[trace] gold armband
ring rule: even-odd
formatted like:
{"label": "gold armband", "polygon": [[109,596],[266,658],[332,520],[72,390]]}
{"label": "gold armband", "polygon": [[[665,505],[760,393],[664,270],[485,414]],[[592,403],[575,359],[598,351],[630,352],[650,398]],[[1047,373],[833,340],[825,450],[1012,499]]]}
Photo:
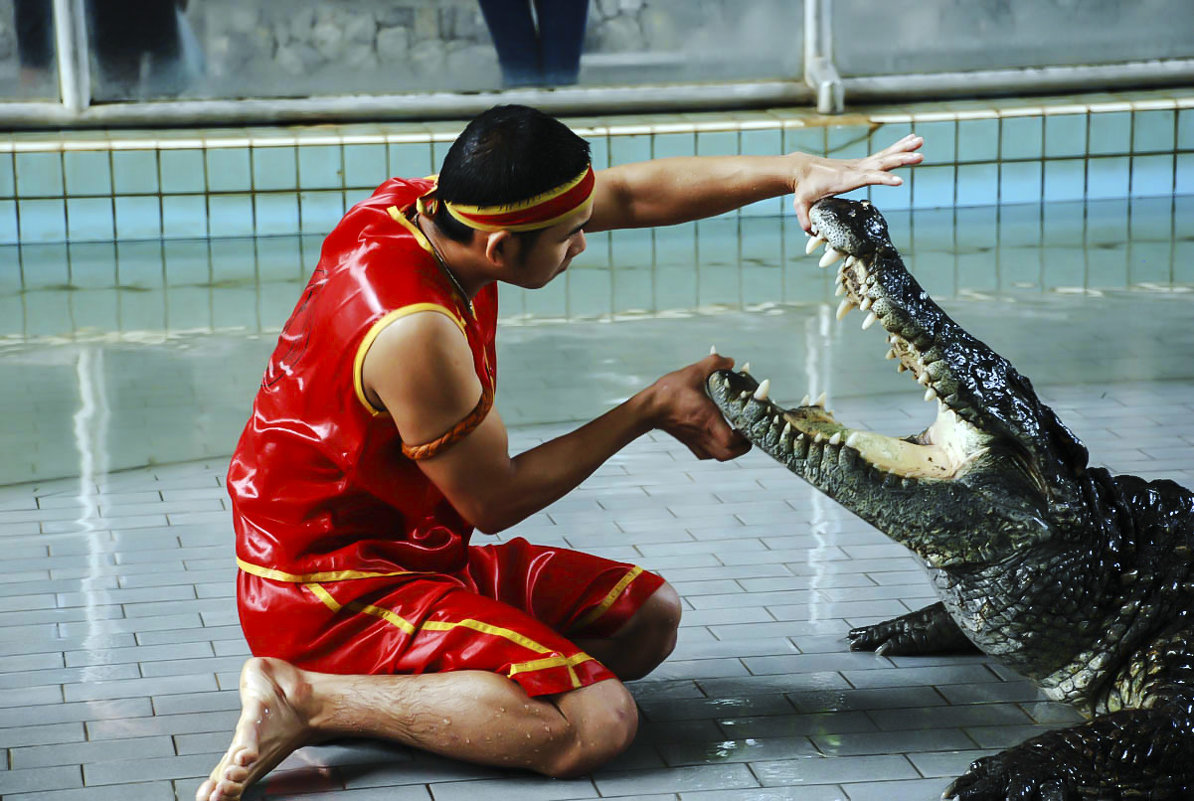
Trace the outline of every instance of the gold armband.
{"label": "gold armband", "polygon": [[408,458],[415,461],[426,459],[436,455],[465,437],[480,425],[487,415],[493,404],[493,391],[491,387],[484,387],[482,394],[476,406],[468,415],[443,435],[425,444],[412,446],[402,443],[402,453]]}

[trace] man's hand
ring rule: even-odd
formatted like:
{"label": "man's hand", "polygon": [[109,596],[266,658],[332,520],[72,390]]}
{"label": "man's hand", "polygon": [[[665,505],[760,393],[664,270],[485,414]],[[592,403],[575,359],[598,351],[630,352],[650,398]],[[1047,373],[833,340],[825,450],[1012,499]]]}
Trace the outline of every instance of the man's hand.
{"label": "man's hand", "polygon": [[706,394],[705,383],[709,375],[718,370],[733,368],[734,360],[714,353],[698,362],[661,377],[646,391],[650,396],[654,427],[665,431],[683,443],[700,459],[730,460],[746,453],[752,447],[746,438],[727,424],[721,413]]}
{"label": "man's hand", "polygon": [[829,159],[799,154],[799,166],[796,173],[794,187],[794,207],[803,230],[810,230],[808,211],[812,204],[824,197],[848,192],[866,185],[878,184],[896,186],[902,184],[902,178],[892,174],[891,170],[923,162],[923,154],[914,152],[923,145],[923,138],[914,134],[910,134],[887,148],[861,159],[845,160]]}

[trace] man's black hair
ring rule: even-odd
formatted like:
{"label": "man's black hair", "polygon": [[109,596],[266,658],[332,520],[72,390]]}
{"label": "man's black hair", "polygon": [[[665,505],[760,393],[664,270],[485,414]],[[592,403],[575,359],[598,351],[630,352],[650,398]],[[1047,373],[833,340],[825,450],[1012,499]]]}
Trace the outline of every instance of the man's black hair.
{"label": "man's black hair", "polygon": [[[536,109],[518,105],[504,105],[491,108],[474,119],[450,147],[439,173],[437,195],[439,200],[479,206],[488,206],[520,202],[557,187],[578,176],[590,162],[590,144],[556,119]],[[441,202],[434,218],[436,226],[454,241],[470,242],[475,231],[452,217]],[[523,235],[531,242],[539,231],[530,231]]]}

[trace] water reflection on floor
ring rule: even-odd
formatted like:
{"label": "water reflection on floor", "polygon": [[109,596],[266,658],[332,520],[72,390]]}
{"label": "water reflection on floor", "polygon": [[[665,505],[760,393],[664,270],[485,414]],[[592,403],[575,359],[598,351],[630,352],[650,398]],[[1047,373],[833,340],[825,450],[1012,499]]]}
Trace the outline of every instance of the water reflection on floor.
{"label": "water reflection on floor", "polygon": [[[272,343],[317,252],[318,241],[295,237],[247,240],[48,246],[1,253],[0,304],[0,408],[4,414],[0,484],[78,475],[84,462],[100,472],[228,454],[235,442]],[[623,237],[591,237],[590,250],[559,282],[535,294],[508,290],[503,297],[498,406],[509,426],[579,420],[598,414],[664,372],[703,356],[712,344],[770,377],[780,400],[827,391],[832,399],[913,389],[884,360],[881,330],[859,331],[860,315],[834,320],[831,275],[803,256],[803,235],[790,220],[743,218]],[[1188,199],[888,214],[894,238],[919,279],[959,322],[1000,351],[1040,386],[1194,379],[1194,243],[1178,222]]]}
{"label": "water reflection on floor", "polygon": [[[271,335],[223,332],[136,343],[100,338],[93,341],[11,346],[0,355],[0,404],[5,416],[0,484],[79,474],[81,460],[90,460],[100,472],[228,454],[247,416],[252,395],[273,342]],[[763,312],[733,311],[666,319],[509,326],[500,333],[498,406],[509,426],[586,419],[598,414],[667,371],[703,356],[714,343],[720,351],[751,363],[754,374],[773,378],[774,393],[783,401],[828,390],[831,399],[915,389],[882,358],[885,348],[880,330],[858,331],[859,313],[835,322],[831,304],[776,307]],[[1137,290],[1094,296],[1047,295],[1035,298],[956,299],[947,306],[956,319],[1006,355],[1039,386],[1154,381],[1194,377],[1193,295]]]}

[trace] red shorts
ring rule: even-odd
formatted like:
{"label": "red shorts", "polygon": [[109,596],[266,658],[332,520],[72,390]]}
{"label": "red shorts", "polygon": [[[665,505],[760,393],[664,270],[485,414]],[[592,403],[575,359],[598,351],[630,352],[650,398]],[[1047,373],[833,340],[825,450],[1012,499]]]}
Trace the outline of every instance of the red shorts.
{"label": "red shorts", "polygon": [[470,546],[468,566],[457,574],[411,573],[337,580],[339,576],[290,576],[243,563],[238,579],[238,604],[241,624],[253,654],[280,658],[311,671],[342,674],[414,674],[480,669],[508,676],[532,696],[564,692],[614,677],[608,669],[575,645],[571,640],[608,637],[617,631],[663,583],[663,579],[638,567],[571,550],[536,546],[520,538],[501,545]]}

